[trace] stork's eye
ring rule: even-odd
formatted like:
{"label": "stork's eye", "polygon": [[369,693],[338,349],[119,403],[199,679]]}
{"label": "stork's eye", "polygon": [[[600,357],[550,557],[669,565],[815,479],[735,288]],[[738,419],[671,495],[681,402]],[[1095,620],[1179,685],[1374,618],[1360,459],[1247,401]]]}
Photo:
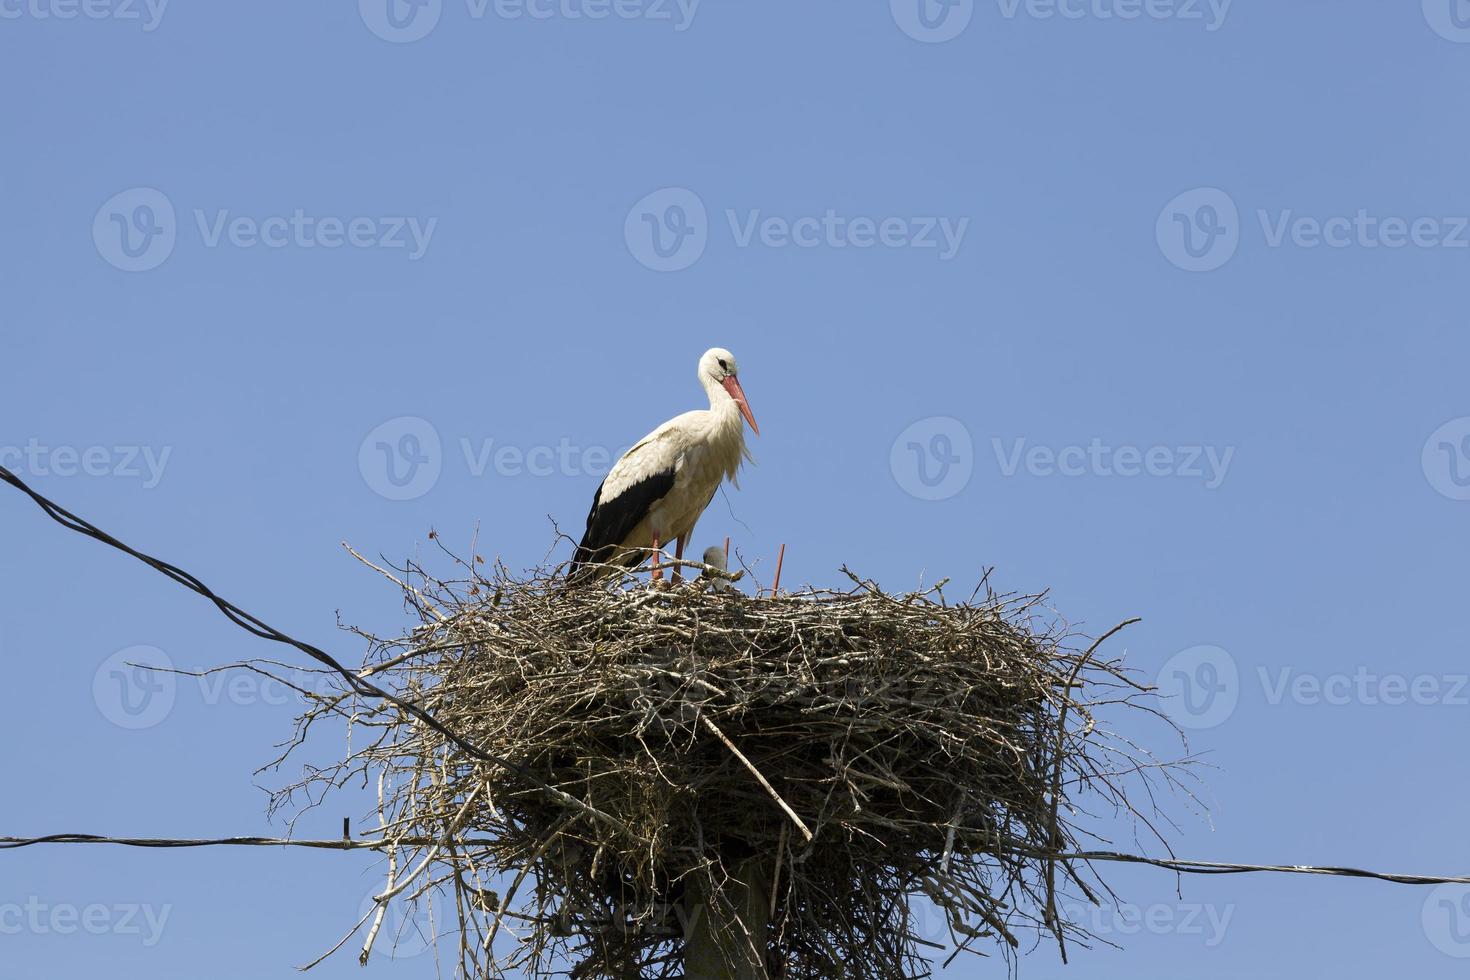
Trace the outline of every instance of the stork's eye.
{"label": "stork's eye", "polygon": [[725,359],[717,359],[722,370],[728,371],[728,365]]}

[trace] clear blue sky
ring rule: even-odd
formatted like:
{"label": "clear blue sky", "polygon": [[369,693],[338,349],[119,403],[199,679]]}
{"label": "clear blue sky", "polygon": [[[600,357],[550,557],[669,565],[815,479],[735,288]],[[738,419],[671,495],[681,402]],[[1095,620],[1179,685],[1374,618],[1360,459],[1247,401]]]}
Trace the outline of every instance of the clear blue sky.
{"label": "clear blue sky", "polygon": [[[843,562],[896,588],[992,566],[1002,588],[1052,591],[1056,609],[1094,631],[1142,615],[1114,648],[1172,688],[1206,772],[1212,824],[1184,813],[1175,849],[1186,857],[1470,874],[1464,555],[1470,532],[1470,342],[1467,331],[1470,4],[1123,0],[826,3],[458,0],[227,4],[0,0],[0,331],[0,460],[102,526],[185,566],[276,625],[354,658],[362,648],[335,620],[386,630],[402,625],[397,596],[338,546],[399,558],[424,550],[429,528],[525,567],[550,547],[548,515],[577,530],[606,457],[673,413],[700,405],[694,360],[715,343],[735,350],[762,435],[740,491],[716,499],[697,533],[766,562],[787,542],[785,582],[836,583]],[[126,715],[109,659],[142,645],[189,669],[272,652],[157,575],[62,530],[10,490],[3,493],[1,835],[67,831],[160,835],[275,833],[252,772],[287,733],[291,711],[266,690],[181,681],[155,717]],[[379,878],[370,858],[337,854],[53,849],[0,855],[0,980],[51,976],[284,978],[334,942]],[[1192,878],[1121,868],[1109,878],[1143,923],[1107,910],[1094,923],[1125,950],[1078,951],[1067,969],[1045,947],[1021,964],[1028,978],[1463,977],[1470,937],[1466,893],[1307,878]],[[375,978],[428,976],[426,955],[372,963]],[[346,805],[305,817],[299,834],[336,835]],[[320,978],[361,976],[350,952],[318,968]],[[994,976],[999,965],[975,960],[945,976]]]}

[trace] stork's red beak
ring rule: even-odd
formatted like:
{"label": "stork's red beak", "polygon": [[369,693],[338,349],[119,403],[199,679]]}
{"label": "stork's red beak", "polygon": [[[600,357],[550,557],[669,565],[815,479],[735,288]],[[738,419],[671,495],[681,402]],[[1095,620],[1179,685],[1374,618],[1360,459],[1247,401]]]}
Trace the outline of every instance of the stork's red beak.
{"label": "stork's red beak", "polygon": [[741,413],[756,435],[760,435],[758,426],[754,418],[742,388],[736,376],[730,375],[723,379],[722,385],[736,403]]}

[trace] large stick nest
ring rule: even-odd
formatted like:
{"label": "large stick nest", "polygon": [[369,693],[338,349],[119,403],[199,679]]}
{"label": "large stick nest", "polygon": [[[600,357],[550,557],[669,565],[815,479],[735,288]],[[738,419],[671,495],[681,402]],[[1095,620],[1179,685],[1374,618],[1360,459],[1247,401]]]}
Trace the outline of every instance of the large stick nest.
{"label": "large stick nest", "polygon": [[1064,856],[1092,837],[1076,824],[1089,803],[1137,817],[1119,781],[1154,767],[1130,742],[1109,734],[1095,713],[1101,704],[1149,709],[1122,667],[1066,633],[1036,597],[999,597],[986,590],[956,603],[939,588],[895,596],[853,576],[851,588],[755,596],[692,582],[660,590],[630,580],[568,589],[557,579],[473,570],[461,581],[403,585],[422,623],[408,637],[375,641],[364,666],[375,682],[414,699],[450,730],[510,766],[487,764],[393,706],[342,697],[319,699],[299,728],[328,713],[350,714],[354,731],[351,757],[282,793],[368,776],[380,795],[378,830],[389,849],[389,879],[361,955],[368,956],[388,902],[436,900],[434,931],[458,938],[457,974],[615,977],[680,977],[701,916],[723,949],[757,946],[770,977],[924,977],[937,949],[1011,952],[1037,937],[1089,938],[1058,912],[1063,892],[1093,900],[1100,884],[1086,865]]}

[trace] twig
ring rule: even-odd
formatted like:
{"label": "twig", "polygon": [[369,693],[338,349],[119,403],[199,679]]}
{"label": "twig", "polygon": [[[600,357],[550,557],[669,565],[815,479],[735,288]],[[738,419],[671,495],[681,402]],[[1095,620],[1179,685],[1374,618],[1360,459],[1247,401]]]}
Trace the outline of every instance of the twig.
{"label": "twig", "polygon": [[[1066,718],[1071,702],[1064,698],[1058,712],[1056,758],[1052,786],[1052,817],[1050,824],[1052,831],[1052,848],[1059,851],[1061,847],[1061,826],[1057,818],[1062,792],[1061,784],[1063,765],[1066,758],[1065,741],[1067,735]],[[1063,963],[1068,962],[1064,934],[1057,914],[1055,880],[1057,861],[1054,857],[1047,861],[1046,884],[1046,923],[1053,931]],[[1073,666],[1065,687],[1070,690],[1076,683],[1079,675],[1094,654],[1105,641],[1121,630],[1140,621],[1133,617],[1115,626],[1096,639]]]}
{"label": "twig", "polygon": [[380,566],[370,561],[353,549],[347,542],[343,541],[340,545],[359,562],[372,569],[401,588],[404,592],[414,596],[421,603],[423,608],[441,622],[446,618],[421,592]]}
{"label": "twig", "polygon": [[719,728],[716,724],[706,716],[701,716],[701,721],[709,731],[717,736],[755,778],[798,828],[808,842],[813,841],[813,834],[801,819],[753,764]]}
{"label": "twig", "polygon": [[777,845],[769,906],[769,915],[774,918],[777,905],[782,868],[785,858],[786,843],[789,831],[787,825],[783,823]]}

